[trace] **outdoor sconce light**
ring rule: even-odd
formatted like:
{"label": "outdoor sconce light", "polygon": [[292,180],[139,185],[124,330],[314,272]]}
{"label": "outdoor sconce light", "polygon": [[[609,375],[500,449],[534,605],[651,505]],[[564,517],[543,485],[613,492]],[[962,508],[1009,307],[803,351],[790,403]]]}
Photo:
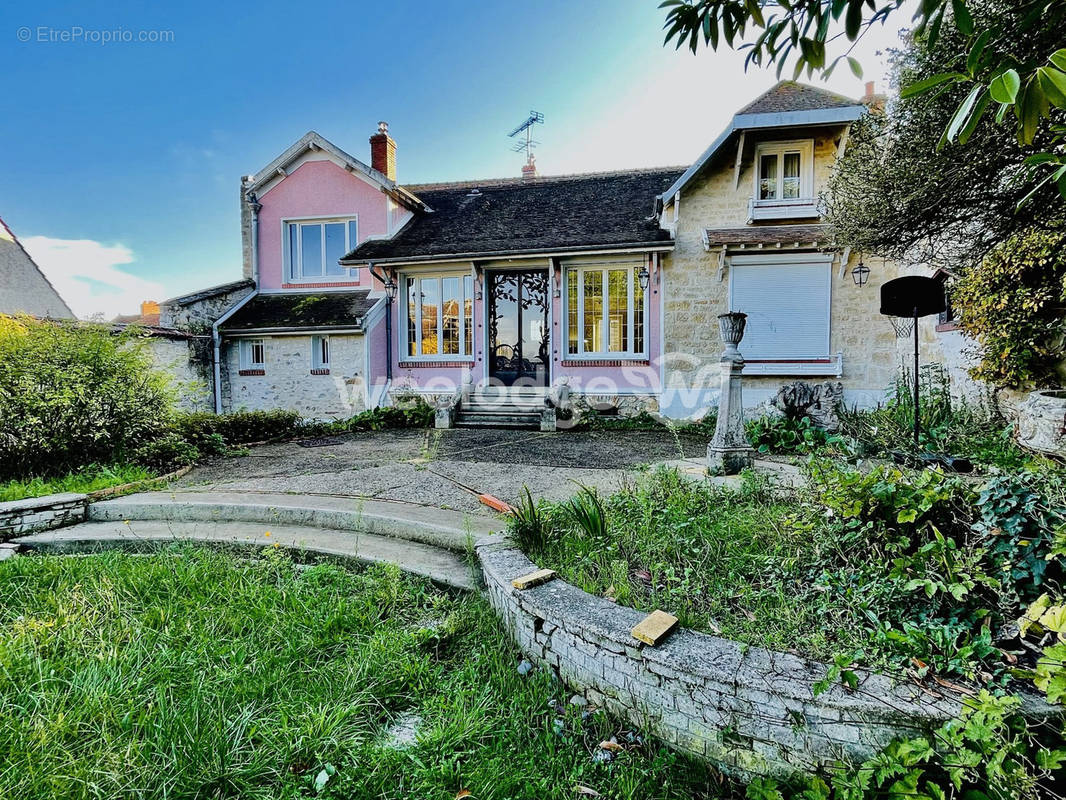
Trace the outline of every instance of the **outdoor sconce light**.
{"label": "outdoor sconce light", "polygon": [[867,283],[870,274],[870,270],[861,259],[851,273],[855,285],[862,287]]}
{"label": "outdoor sconce light", "polygon": [[637,274],[639,285],[642,291],[647,291],[650,281],[650,275],[646,264],[643,264]]}
{"label": "outdoor sconce light", "polygon": [[384,289],[387,299],[390,304],[395,299],[397,292],[397,285],[393,278],[389,275],[384,285]]}
{"label": "outdoor sconce light", "polygon": [[870,268],[865,265],[860,257],[859,261],[852,272],[852,281],[854,281],[856,286],[866,286],[866,282],[870,280]]}

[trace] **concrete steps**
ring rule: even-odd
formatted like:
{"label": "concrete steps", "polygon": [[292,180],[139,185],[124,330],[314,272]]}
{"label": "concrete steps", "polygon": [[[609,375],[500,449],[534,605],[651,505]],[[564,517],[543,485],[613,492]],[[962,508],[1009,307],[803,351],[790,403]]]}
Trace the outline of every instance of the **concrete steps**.
{"label": "concrete steps", "polygon": [[356,531],[281,524],[264,525],[256,522],[187,522],[155,519],[147,520],[91,522],[19,538],[11,542],[21,549],[49,553],[78,554],[117,548],[134,552],[151,552],[166,543],[185,542],[245,547],[257,550],[275,545],[305,553],[350,559],[365,563],[391,563],[408,572],[428,578],[439,584],[463,590],[473,590],[478,585],[469,562],[460,554],[431,545]]}
{"label": "concrete steps", "polygon": [[421,543],[456,552],[467,552],[473,542],[504,530],[506,525],[502,520],[488,515],[477,515],[408,503],[330,496],[265,493],[244,493],[183,491],[142,493],[90,504],[88,511],[88,522],[160,521],[165,522],[230,522],[253,523],[271,530],[280,525],[369,534]]}
{"label": "concrete steps", "polygon": [[460,405],[456,419],[456,427],[505,428],[539,430],[544,402],[544,392],[501,389],[503,388],[476,391]]}

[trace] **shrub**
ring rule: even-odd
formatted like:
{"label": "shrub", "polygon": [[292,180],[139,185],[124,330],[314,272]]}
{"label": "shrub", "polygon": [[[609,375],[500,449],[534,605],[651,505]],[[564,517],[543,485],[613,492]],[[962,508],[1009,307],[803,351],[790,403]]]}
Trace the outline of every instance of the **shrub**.
{"label": "shrub", "polygon": [[0,478],[62,475],[92,463],[117,463],[127,460],[136,449],[164,432],[171,419],[171,399],[166,375],[155,372],[143,339],[133,329],[116,334],[108,326],[40,321],[27,317],[0,317]]}
{"label": "shrub", "polygon": [[1066,231],[1035,229],[1008,239],[996,248],[979,264],[972,267],[963,274],[955,288],[954,300],[959,311],[962,329],[979,344],[980,361],[971,371],[973,377],[996,385],[1020,388],[1032,386],[1058,386],[1062,381],[1057,369],[1063,359],[1063,314],[1066,303]]}
{"label": "shrub", "polygon": [[137,462],[159,473],[166,473],[193,464],[201,458],[201,452],[197,447],[176,433],[168,433],[137,449],[134,457]]}
{"label": "shrub", "polygon": [[241,411],[229,414],[218,415],[206,412],[179,415],[175,422],[175,430],[177,434],[205,452],[218,452],[218,440],[211,437],[219,437],[228,447],[300,434],[301,418],[296,412],[281,410],[264,411]]}
{"label": "shrub", "polygon": [[809,417],[767,416],[747,421],[745,428],[748,438],[754,448],[760,453],[812,453],[823,447],[834,438],[814,425]]}

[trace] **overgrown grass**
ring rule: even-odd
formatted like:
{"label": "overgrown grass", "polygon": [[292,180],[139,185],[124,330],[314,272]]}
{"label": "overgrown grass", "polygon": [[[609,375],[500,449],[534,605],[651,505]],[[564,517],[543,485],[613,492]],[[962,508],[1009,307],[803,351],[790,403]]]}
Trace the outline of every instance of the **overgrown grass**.
{"label": "overgrown grass", "polygon": [[[330,564],[296,565],[273,549],[254,561],[203,549],[182,548],[141,557],[110,552],[81,558],[22,557],[0,563],[0,797],[33,800],[40,798],[456,798],[464,789],[480,800],[511,798],[574,798],[576,785],[588,786],[609,798],[703,798],[727,796],[732,790],[705,769],[654,744],[634,745],[608,764],[590,758],[600,741],[622,732],[600,712],[581,720],[581,709],[567,705],[568,693],[543,669],[519,676],[518,655],[482,598],[450,595],[384,566],[360,571]],[[390,726],[405,713],[421,718],[412,741],[406,747],[390,742]]]}
{"label": "overgrown grass", "polygon": [[153,477],[153,473],[143,467],[132,465],[121,465],[103,466],[94,464],[72,473],[59,477],[50,478],[38,477],[21,480],[13,480],[0,484],[0,502],[67,492],[86,493],[147,479]]}
{"label": "overgrown grass", "polygon": [[544,543],[529,550],[533,559],[585,590],[642,610],[664,609],[678,616],[683,625],[753,644],[783,650],[801,646],[809,654],[823,658],[859,643],[849,610],[825,605],[823,594],[812,587],[806,573],[816,566],[819,550],[818,527],[809,507],[772,496],[755,476],[748,477],[740,493],[692,483],[673,470],[660,469],[621,492],[598,502],[607,518],[600,523],[587,490],[568,503],[540,509],[545,531],[525,539]]}

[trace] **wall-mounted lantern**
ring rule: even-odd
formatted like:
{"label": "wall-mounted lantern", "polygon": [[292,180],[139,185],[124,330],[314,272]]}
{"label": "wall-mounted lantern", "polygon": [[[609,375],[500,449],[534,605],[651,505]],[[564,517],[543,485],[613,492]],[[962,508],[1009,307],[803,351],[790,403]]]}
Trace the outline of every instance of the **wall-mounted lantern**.
{"label": "wall-mounted lantern", "polygon": [[643,263],[637,275],[639,285],[642,291],[647,291],[650,283],[650,275],[646,264]]}
{"label": "wall-mounted lantern", "polygon": [[868,280],[871,271],[863,262],[861,258],[859,262],[851,272],[852,277],[855,284],[860,287],[865,286]]}
{"label": "wall-mounted lantern", "polygon": [[384,285],[384,290],[388,301],[391,305],[397,294],[397,284],[391,275],[389,275]]}

